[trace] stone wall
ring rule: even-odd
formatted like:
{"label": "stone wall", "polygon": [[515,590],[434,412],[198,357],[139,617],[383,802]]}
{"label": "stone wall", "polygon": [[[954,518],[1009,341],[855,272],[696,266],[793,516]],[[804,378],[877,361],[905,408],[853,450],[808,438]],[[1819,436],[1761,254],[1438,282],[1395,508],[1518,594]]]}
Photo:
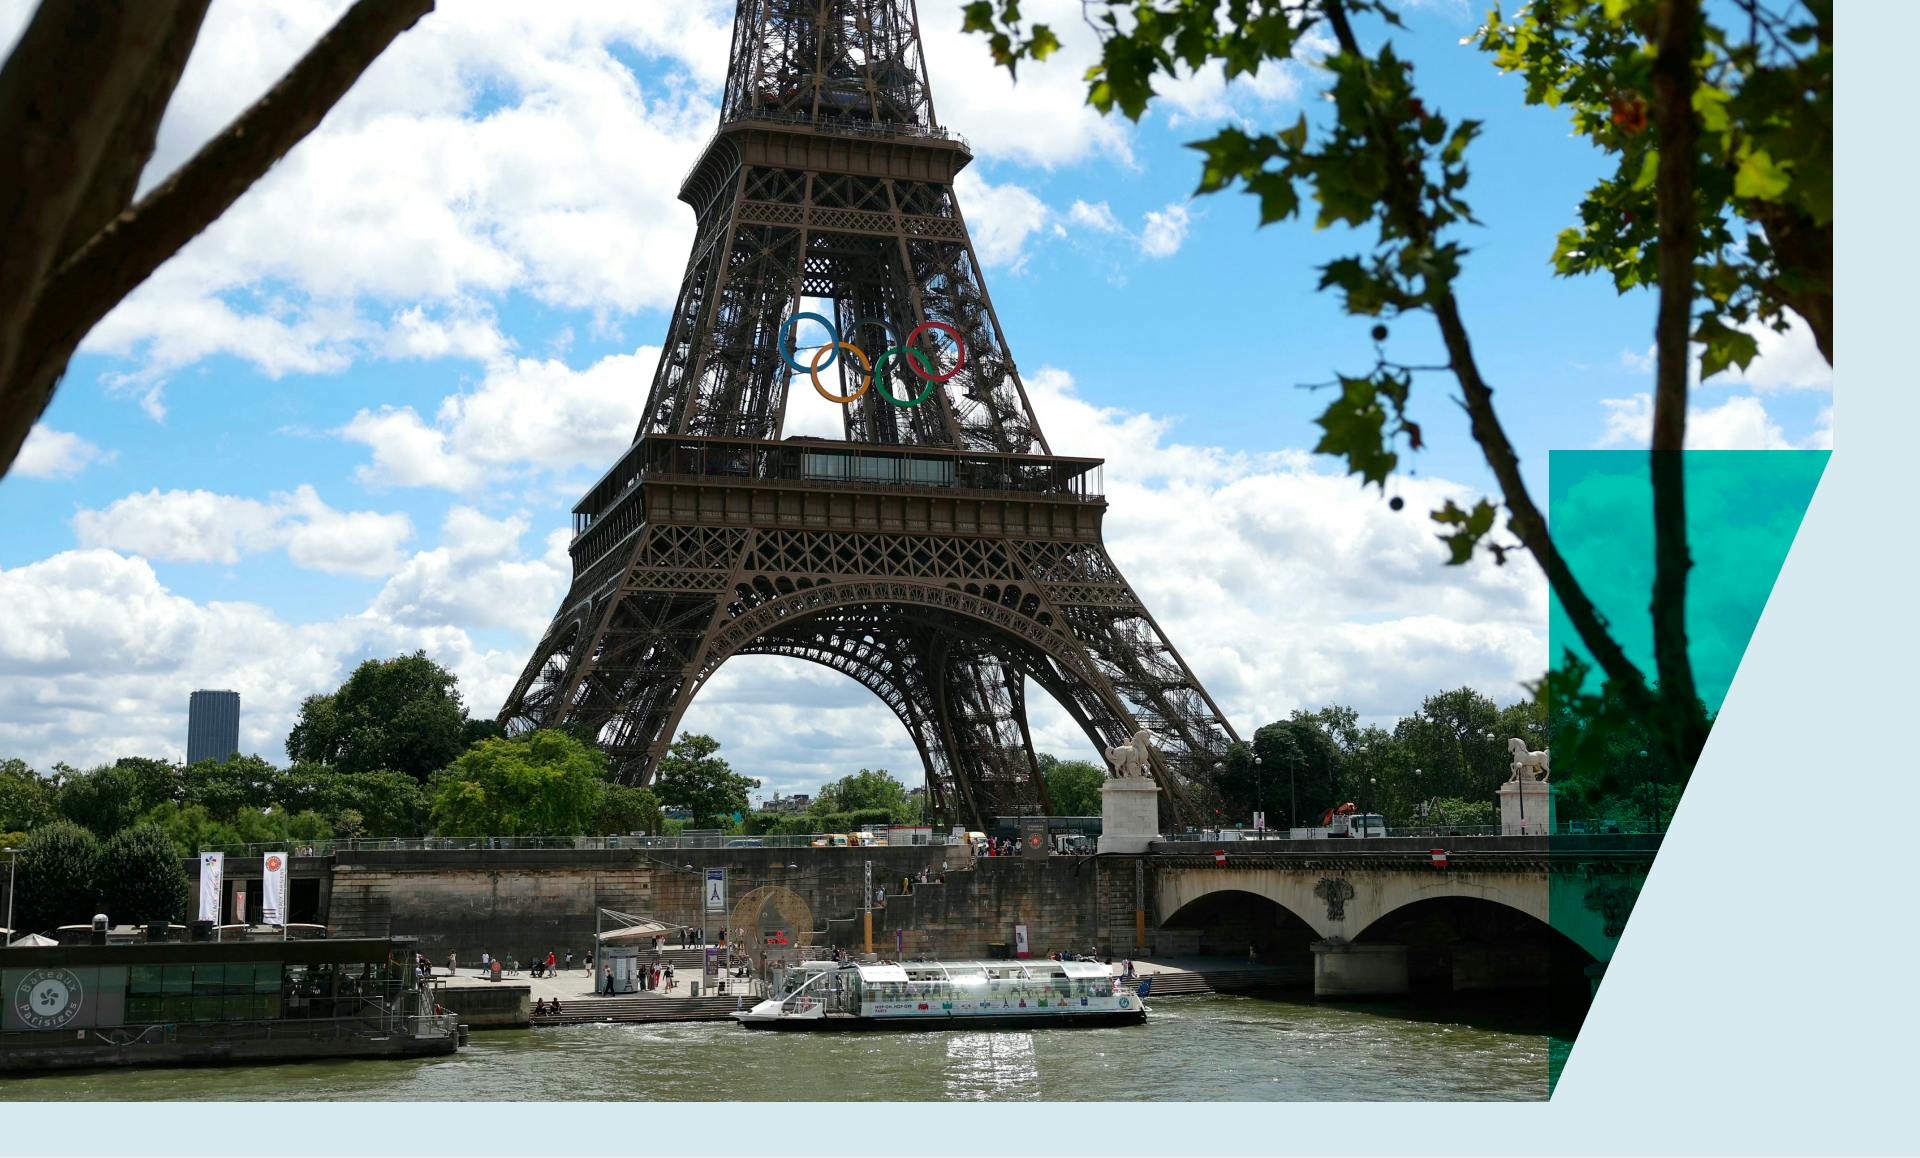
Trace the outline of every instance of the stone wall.
{"label": "stone wall", "polygon": [[[438,964],[452,951],[476,966],[483,950],[527,962],[547,952],[583,954],[593,941],[596,907],[715,929],[700,909],[706,867],[728,867],[730,904],[762,884],[789,888],[809,905],[820,939],[849,949],[860,946],[864,863],[872,860],[874,887],[887,891],[886,906],[874,912],[875,950],[892,955],[898,930],[908,956],[983,957],[994,944],[1012,944],[1015,924],[1027,924],[1031,951],[1102,949],[1128,953],[1133,947],[1134,867],[1133,858],[970,858],[962,849],[908,848],[864,849],[599,850],[339,853],[331,875],[327,921],[336,936],[412,935]],[[946,883],[914,884],[912,894],[901,893],[902,881],[922,869],[946,870]]]}
{"label": "stone wall", "polygon": [[[893,890],[905,875],[955,862],[952,849],[903,847],[863,849],[589,850],[495,850],[338,853],[333,867],[326,918],[335,936],[412,935],[438,964],[449,951],[476,965],[482,950],[526,962],[550,950],[563,957],[570,948],[579,957],[592,943],[597,907],[673,922],[717,929],[723,922],[708,919],[702,909],[705,869],[725,866],[729,873],[729,904],[736,903],[755,887],[775,885],[790,889],[811,907],[814,930],[852,924],[857,933],[866,861],[872,861],[875,886]],[[943,917],[955,929],[975,923],[949,913]],[[965,870],[950,869],[950,880]]]}

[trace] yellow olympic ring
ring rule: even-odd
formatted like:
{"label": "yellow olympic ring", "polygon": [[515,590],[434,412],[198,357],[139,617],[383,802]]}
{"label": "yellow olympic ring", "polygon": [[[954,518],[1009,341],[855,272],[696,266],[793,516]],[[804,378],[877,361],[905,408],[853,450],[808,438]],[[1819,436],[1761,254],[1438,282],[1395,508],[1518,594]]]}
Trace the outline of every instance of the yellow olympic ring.
{"label": "yellow olympic ring", "polygon": [[[817,348],[812,358],[809,373],[814,387],[819,394],[831,402],[843,404],[858,400],[874,383],[871,359],[856,345],[842,341],[837,341],[829,345],[823,345]],[[860,387],[844,397],[831,394],[817,377],[823,355],[836,349],[844,349],[859,359],[867,371],[866,379]]]}

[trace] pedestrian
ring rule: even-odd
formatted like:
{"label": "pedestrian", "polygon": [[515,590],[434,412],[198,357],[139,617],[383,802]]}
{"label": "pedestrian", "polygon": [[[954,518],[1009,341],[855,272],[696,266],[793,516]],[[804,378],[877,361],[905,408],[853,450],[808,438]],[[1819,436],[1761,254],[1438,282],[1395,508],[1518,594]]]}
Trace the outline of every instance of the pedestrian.
{"label": "pedestrian", "polygon": [[566,952],[564,959],[564,968],[570,970],[573,965],[574,953],[570,950]]}
{"label": "pedestrian", "polygon": [[1250,966],[1256,963],[1256,953],[1253,945],[1249,945],[1248,950],[1248,962]]}
{"label": "pedestrian", "polygon": [[604,986],[605,994],[609,996],[614,995],[615,991],[615,985],[614,976],[611,966],[606,966],[604,972]]}
{"label": "pedestrian", "polygon": [[533,1017],[544,1017],[547,1013],[547,1006],[544,998],[536,1001],[531,1012]]}
{"label": "pedestrian", "polygon": [[450,952],[448,959],[448,972],[451,977],[457,974],[457,953]]}
{"label": "pedestrian", "polygon": [[481,970],[483,975],[490,971],[492,959],[488,951],[483,950],[481,957]]}
{"label": "pedestrian", "polygon": [[555,975],[556,958],[554,953],[551,948],[545,959],[546,971],[547,976],[551,977]]}

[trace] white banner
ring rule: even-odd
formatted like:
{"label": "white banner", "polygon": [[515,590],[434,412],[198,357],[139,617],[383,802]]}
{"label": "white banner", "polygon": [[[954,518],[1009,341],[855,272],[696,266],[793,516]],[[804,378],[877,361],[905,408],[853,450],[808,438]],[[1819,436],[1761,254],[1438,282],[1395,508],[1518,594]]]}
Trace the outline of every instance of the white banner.
{"label": "white banner", "polygon": [[726,869],[707,869],[706,874],[705,911],[709,913],[726,913],[727,907]]}
{"label": "white banner", "polygon": [[282,925],[287,923],[285,914],[288,891],[287,854],[283,852],[269,852],[263,856],[263,881],[262,886],[263,924]]}
{"label": "white banner", "polygon": [[1014,927],[1015,942],[1014,950],[1016,958],[1028,958],[1030,951],[1027,925],[1017,923]]}
{"label": "white banner", "polygon": [[223,854],[218,852],[201,853],[200,862],[199,904],[198,919],[219,924],[222,918],[223,883]]}

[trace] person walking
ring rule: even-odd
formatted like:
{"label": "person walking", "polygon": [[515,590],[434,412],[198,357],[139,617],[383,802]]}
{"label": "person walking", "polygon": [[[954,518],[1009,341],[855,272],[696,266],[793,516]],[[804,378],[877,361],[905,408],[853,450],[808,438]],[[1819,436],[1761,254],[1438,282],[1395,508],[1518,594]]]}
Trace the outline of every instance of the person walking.
{"label": "person walking", "polygon": [[615,983],[613,971],[610,965],[605,967],[604,976],[604,991],[606,995],[611,996],[615,994]]}
{"label": "person walking", "polygon": [[573,967],[574,954],[570,949],[564,956],[564,968],[569,970]]}
{"label": "person walking", "polygon": [[547,977],[551,977],[555,975],[556,958],[555,953],[550,949],[545,960],[545,969]]}
{"label": "person walking", "polygon": [[450,976],[457,975],[457,953],[450,952],[448,958],[448,972]]}

